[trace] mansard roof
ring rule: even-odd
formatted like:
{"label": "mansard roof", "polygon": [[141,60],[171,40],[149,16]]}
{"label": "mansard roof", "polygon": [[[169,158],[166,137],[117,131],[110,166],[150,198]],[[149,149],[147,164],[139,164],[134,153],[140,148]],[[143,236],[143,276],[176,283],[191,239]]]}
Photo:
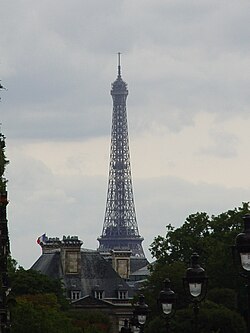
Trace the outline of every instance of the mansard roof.
{"label": "mansard roof", "polygon": [[63,274],[62,266],[60,256],[60,249],[56,249],[48,253],[43,253],[31,268],[53,278],[61,279],[63,282],[65,287],[68,291],[73,290],[80,290],[82,297],[93,294],[93,290],[97,289],[104,291],[105,299],[117,298],[117,291],[123,289],[128,291],[129,298],[133,297],[133,291],[128,285],[118,274],[112,267],[113,266],[101,256],[98,251],[82,249],[81,252],[81,267],[80,274]]}
{"label": "mansard roof", "polygon": [[145,268],[149,263],[147,259],[146,258],[136,257],[131,257],[130,260],[130,268],[131,274],[139,270],[140,269]]}

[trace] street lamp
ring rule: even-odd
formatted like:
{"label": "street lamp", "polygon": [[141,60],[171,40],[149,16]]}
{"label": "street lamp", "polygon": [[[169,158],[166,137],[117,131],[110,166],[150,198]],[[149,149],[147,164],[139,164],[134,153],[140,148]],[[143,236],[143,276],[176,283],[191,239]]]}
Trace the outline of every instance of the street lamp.
{"label": "street lamp", "polygon": [[158,303],[161,307],[164,317],[166,321],[166,332],[168,333],[169,331],[169,326],[170,318],[174,315],[176,300],[176,294],[170,288],[170,281],[168,278],[164,280],[164,289],[160,291],[158,299]]}
{"label": "street lamp", "polygon": [[238,258],[239,259],[235,262],[240,261],[241,265],[241,270],[239,271],[239,275],[247,279],[247,283],[246,287],[247,291],[248,306],[247,317],[247,321],[248,333],[250,333],[250,214],[245,214],[242,218],[244,222],[244,228],[242,232],[236,236],[235,241],[235,245],[231,248],[233,248],[233,251],[234,259]]}
{"label": "street lamp", "polygon": [[136,326],[139,327],[140,331],[140,333],[143,333],[144,331],[144,326],[146,322],[148,311],[149,313],[148,306],[145,302],[145,298],[143,294],[140,294],[139,297],[139,302],[135,304],[135,308],[133,312],[134,317],[136,321]]}
{"label": "street lamp", "polygon": [[186,275],[183,279],[184,290],[189,299],[189,301],[193,303],[193,308],[195,320],[194,322],[195,324],[195,333],[199,332],[198,331],[198,320],[199,306],[198,304],[205,298],[207,290],[207,286],[208,278],[207,278],[205,270],[198,264],[199,256],[196,252],[191,255],[191,267],[189,267],[186,271]]}

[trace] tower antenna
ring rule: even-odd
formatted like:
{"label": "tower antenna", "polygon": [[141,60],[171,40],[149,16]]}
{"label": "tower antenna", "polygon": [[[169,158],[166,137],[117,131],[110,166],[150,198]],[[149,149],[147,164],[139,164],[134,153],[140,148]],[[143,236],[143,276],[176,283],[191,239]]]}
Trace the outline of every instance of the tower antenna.
{"label": "tower antenna", "polygon": [[121,74],[121,54],[122,53],[118,52],[118,75],[120,78]]}

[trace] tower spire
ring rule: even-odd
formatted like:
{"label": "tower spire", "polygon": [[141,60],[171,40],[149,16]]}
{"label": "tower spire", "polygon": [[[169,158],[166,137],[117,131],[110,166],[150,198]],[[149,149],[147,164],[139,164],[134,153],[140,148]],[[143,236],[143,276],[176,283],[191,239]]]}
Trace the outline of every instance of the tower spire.
{"label": "tower spire", "polygon": [[121,54],[122,53],[118,52],[118,77],[121,77]]}
{"label": "tower spire", "polygon": [[141,244],[143,239],[139,234],[137,222],[133,194],[132,179],[130,162],[129,143],[127,118],[126,103],[126,99],[128,94],[127,85],[122,79],[121,76],[120,53],[118,53],[118,77],[112,85],[111,94],[113,101],[112,128],[111,135],[110,163],[109,172],[108,189],[103,229],[102,234],[98,239],[100,244],[99,251],[106,253],[116,249],[129,249],[135,257],[145,258],[144,252]]}

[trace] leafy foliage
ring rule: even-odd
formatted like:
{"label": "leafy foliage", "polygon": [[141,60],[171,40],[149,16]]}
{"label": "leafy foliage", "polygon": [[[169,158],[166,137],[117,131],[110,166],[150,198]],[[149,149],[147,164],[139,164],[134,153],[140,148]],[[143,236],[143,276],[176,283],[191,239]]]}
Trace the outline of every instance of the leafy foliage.
{"label": "leafy foliage", "polygon": [[[209,333],[213,332],[218,333],[246,333],[246,325],[242,317],[237,313],[223,306],[210,302],[206,302],[200,311],[198,318],[198,323],[199,331],[203,333]],[[193,333],[194,328],[193,327],[193,314],[192,307],[188,309],[183,309],[177,312],[176,316],[173,321],[172,325],[175,332],[182,333]]]}
{"label": "leafy foliage", "polygon": [[109,332],[110,328],[110,321],[106,314],[100,311],[96,310],[82,310],[78,309],[80,310],[72,310],[68,312],[68,314],[73,321],[74,325],[79,328],[81,328],[81,332],[94,333],[105,333]]}
{"label": "leafy foliage", "polygon": [[167,232],[165,237],[159,236],[155,238],[150,249],[152,254],[157,260],[158,265],[170,264],[174,262],[182,262],[188,265],[190,257],[193,252],[197,252],[200,256],[200,262],[205,266],[209,279],[209,285],[213,288],[217,287],[236,288],[239,282],[237,278],[231,278],[237,276],[233,264],[232,256],[230,247],[234,244],[234,240],[236,236],[242,229],[242,216],[249,212],[248,203],[243,203],[242,207],[237,208],[228,211],[217,216],[212,215],[210,218],[206,213],[198,213],[190,215],[181,227],[176,229],[170,225],[167,226]]}
{"label": "leafy foliage", "polygon": [[[221,305],[218,305],[212,302],[206,302],[200,310],[198,317],[198,326],[199,332],[204,333],[246,333],[246,324],[243,319],[238,313],[227,308]],[[183,309],[177,310],[176,314],[170,321],[170,326],[173,332],[178,333],[194,333],[194,316],[192,307],[188,307]],[[166,323],[165,319],[161,316],[156,316],[146,325],[145,333],[163,333],[167,330],[165,329]]]}
{"label": "leafy foliage", "polygon": [[6,190],[6,184],[7,182],[3,175],[4,175],[6,165],[10,162],[6,159],[5,152],[5,138],[0,132],[0,190],[1,192]]}
{"label": "leafy foliage", "polygon": [[11,311],[12,315],[12,333],[42,333],[46,332],[79,333],[107,333],[110,327],[110,323],[106,315],[100,312],[75,310],[71,310],[70,305],[64,296],[64,291],[60,280],[52,279],[34,270],[26,270],[21,267],[17,267],[17,262],[10,257],[8,260],[9,274],[12,281],[12,291],[16,301],[12,307]]}
{"label": "leafy foliage", "polygon": [[48,332],[55,333],[59,332],[64,333],[80,333],[81,331],[73,326],[71,321],[64,312],[60,311],[56,296],[51,294],[35,294],[37,295],[20,296],[16,298],[17,304],[13,307],[12,312],[12,333],[41,333]]}
{"label": "leafy foliage", "polygon": [[160,313],[156,301],[160,291],[163,287],[163,281],[167,276],[172,282],[172,288],[178,296],[176,320],[174,322],[175,332],[192,332],[192,327],[190,324],[190,317],[192,317],[192,309],[186,309],[187,305],[183,288],[182,281],[189,263],[190,257],[193,252],[197,252],[200,256],[200,264],[205,268],[209,278],[208,292],[207,299],[213,301],[213,303],[207,301],[205,306],[200,313],[201,319],[204,324],[203,333],[212,332],[245,332],[245,323],[238,311],[244,315],[244,308],[246,303],[244,281],[238,274],[236,267],[234,266],[231,247],[234,243],[236,235],[243,230],[243,225],[242,216],[250,212],[248,203],[243,203],[241,207],[222,213],[217,216],[213,215],[211,217],[206,213],[197,213],[189,215],[181,227],[175,229],[172,225],[167,225],[167,232],[165,237],[160,235],[155,238],[150,248],[152,255],[156,258],[156,262],[151,265],[151,274],[145,286],[145,295],[148,303],[152,309],[151,318],[153,320],[150,332],[157,331],[157,321],[155,316]]}
{"label": "leafy foliage", "polygon": [[237,295],[236,291],[228,288],[216,288],[209,290],[209,291],[207,295],[207,299],[217,304],[223,305],[224,306],[229,309],[234,310],[238,309],[237,308]]}
{"label": "leafy foliage", "polygon": [[55,294],[61,306],[64,310],[68,308],[69,304],[64,295],[64,291],[62,287],[61,281],[57,279],[52,279],[45,275],[41,274],[41,273],[31,269],[26,270],[20,266],[11,276],[12,282],[11,282],[13,294],[17,296],[28,295],[33,295],[47,293]]}
{"label": "leafy foliage", "polygon": [[13,292],[17,295],[34,294],[38,294],[42,293],[47,292],[47,293],[52,292],[58,295],[63,292],[60,280],[56,280],[52,279],[45,275],[41,274],[41,273],[31,269],[27,270],[21,267],[16,272],[14,276],[13,275],[12,288]]}

